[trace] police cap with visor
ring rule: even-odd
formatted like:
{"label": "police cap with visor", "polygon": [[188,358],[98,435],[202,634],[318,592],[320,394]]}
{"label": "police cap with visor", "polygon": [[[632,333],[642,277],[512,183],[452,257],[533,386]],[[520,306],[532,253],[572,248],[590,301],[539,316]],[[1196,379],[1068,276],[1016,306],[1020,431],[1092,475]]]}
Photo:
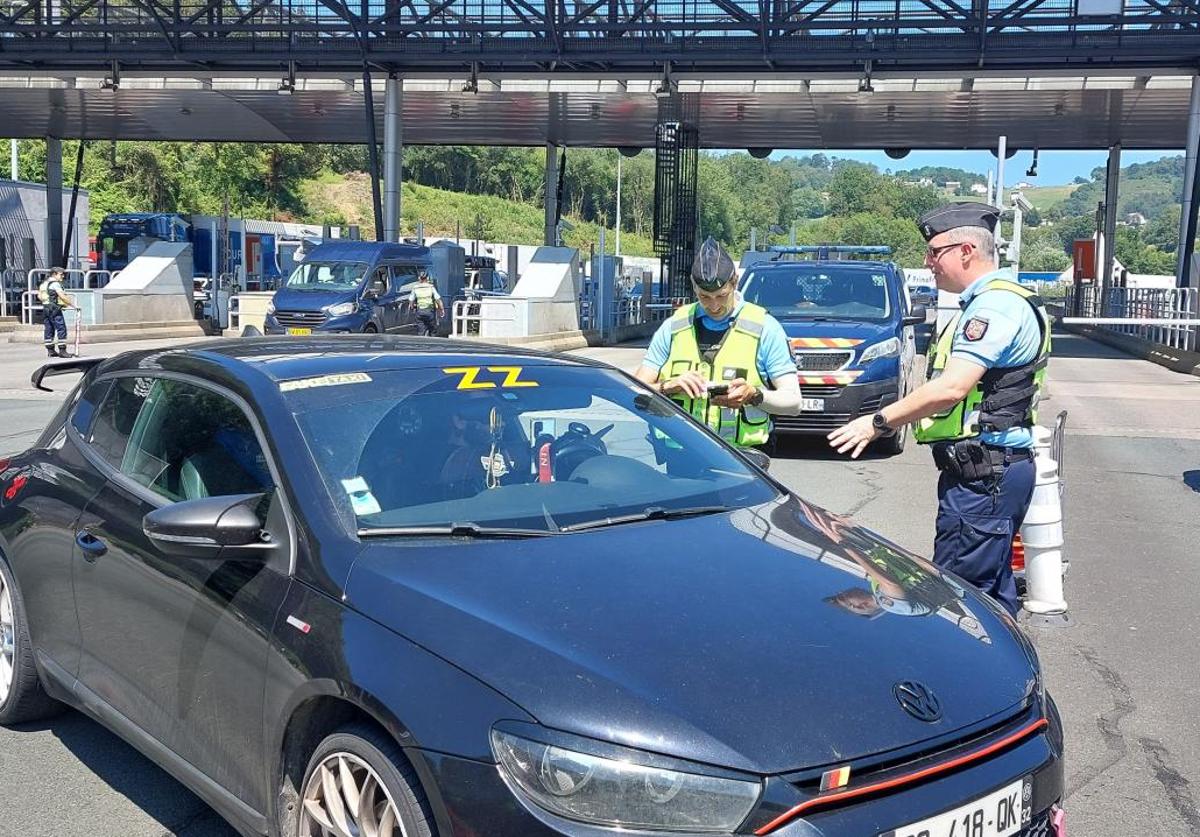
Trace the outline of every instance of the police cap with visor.
{"label": "police cap with visor", "polygon": [[731,257],[711,235],[702,244],[692,266],[691,277],[695,285],[702,290],[709,292],[717,292],[736,277],[736,267]]}
{"label": "police cap with visor", "polygon": [[999,208],[977,202],[964,202],[946,205],[926,212],[918,218],[917,225],[926,243],[939,234],[954,229],[965,227],[981,227],[994,234],[1000,215]]}

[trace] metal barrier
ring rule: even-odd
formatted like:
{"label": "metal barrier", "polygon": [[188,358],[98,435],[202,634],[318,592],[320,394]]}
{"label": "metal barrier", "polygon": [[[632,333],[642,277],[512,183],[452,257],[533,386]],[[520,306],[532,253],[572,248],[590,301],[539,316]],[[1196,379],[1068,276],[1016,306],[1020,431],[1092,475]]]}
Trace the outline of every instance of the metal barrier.
{"label": "metal barrier", "polygon": [[[458,336],[481,333],[483,322],[501,322],[516,323],[518,306],[516,302],[499,297],[492,297],[484,307],[480,300],[455,300],[452,307],[452,336]],[[496,316],[501,308],[507,309],[507,313]],[[487,314],[483,313],[486,307]]]}
{"label": "metal barrier", "polygon": [[1065,311],[1069,321],[1084,324],[1089,320],[1097,320],[1096,327],[1183,351],[1195,351],[1197,346],[1197,327],[1194,323],[1200,315],[1200,295],[1195,288],[1109,288],[1099,295],[1094,285],[1069,289],[1065,298]]}
{"label": "metal barrier", "polygon": [[1057,415],[1051,437],[1050,450],[1051,458],[1057,462],[1060,499],[1063,495],[1065,488],[1065,436],[1068,413],[1065,409]]}

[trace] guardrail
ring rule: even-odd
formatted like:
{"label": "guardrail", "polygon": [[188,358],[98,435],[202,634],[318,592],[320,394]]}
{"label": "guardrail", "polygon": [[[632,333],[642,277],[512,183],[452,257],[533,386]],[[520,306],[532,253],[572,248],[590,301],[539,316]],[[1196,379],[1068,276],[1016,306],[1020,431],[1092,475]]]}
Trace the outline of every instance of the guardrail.
{"label": "guardrail", "polygon": [[1064,301],[1067,322],[1085,325],[1094,320],[1095,327],[1183,351],[1195,351],[1197,346],[1197,322],[1200,318],[1200,293],[1194,288],[1109,288],[1099,295],[1094,286],[1069,289]]}
{"label": "guardrail", "polygon": [[517,302],[499,297],[490,297],[487,306],[481,304],[481,300],[455,300],[452,307],[452,336],[476,335],[481,333],[483,322],[500,322],[513,323],[517,322],[518,306]]}

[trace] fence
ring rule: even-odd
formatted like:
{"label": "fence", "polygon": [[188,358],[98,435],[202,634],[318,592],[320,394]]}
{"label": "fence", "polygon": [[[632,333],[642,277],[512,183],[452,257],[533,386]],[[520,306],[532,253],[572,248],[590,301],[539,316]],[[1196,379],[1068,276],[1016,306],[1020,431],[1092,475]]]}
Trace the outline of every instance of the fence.
{"label": "fence", "polygon": [[1086,324],[1089,319],[1097,320],[1096,327],[1183,351],[1195,351],[1197,347],[1197,328],[1195,322],[1200,314],[1198,291],[1194,288],[1107,288],[1099,295],[1094,285],[1068,289],[1064,302],[1065,315],[1079,324]]}

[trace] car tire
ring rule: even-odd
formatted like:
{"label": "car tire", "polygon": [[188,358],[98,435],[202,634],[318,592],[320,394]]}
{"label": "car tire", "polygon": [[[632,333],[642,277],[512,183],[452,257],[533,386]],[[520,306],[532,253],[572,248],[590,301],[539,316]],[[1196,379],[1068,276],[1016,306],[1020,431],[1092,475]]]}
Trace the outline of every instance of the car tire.
{"label": "car tire", "polygon": [[[363,725],[350,725],[328,736],[315,749],[304,774],[295,837],[318,837],[326,833],[393,834],[397,837],[432,837],[434,826],[427,799],[414,771],[395,743],[379,730]],[[347,788],[353,797],[372,800],[370,805],[359,805],[357,810],[348,810]],[[397,823],[390,833],[384,826],[389,819]]]}
{"label": "car tire", "polygon": [[10,725],[43,719],[61,713],[66,707],[49,696],[42,686],[34,661],[32,645],[25,620],[23,603],[12,572],[5,560],[0,557],[0,725]]}
{"label": "car tire", "polygon": [[374,334],[378,333],[378,329],[376,325],[372,322],[368,322],[363,329],[363,334]]}
{"label": "car tire", "polygon": [[890,436],[882,438],[875,443],[878,451],[886,455],[899,455],[904,451],[909,433],[909,427],[906,425]]}

